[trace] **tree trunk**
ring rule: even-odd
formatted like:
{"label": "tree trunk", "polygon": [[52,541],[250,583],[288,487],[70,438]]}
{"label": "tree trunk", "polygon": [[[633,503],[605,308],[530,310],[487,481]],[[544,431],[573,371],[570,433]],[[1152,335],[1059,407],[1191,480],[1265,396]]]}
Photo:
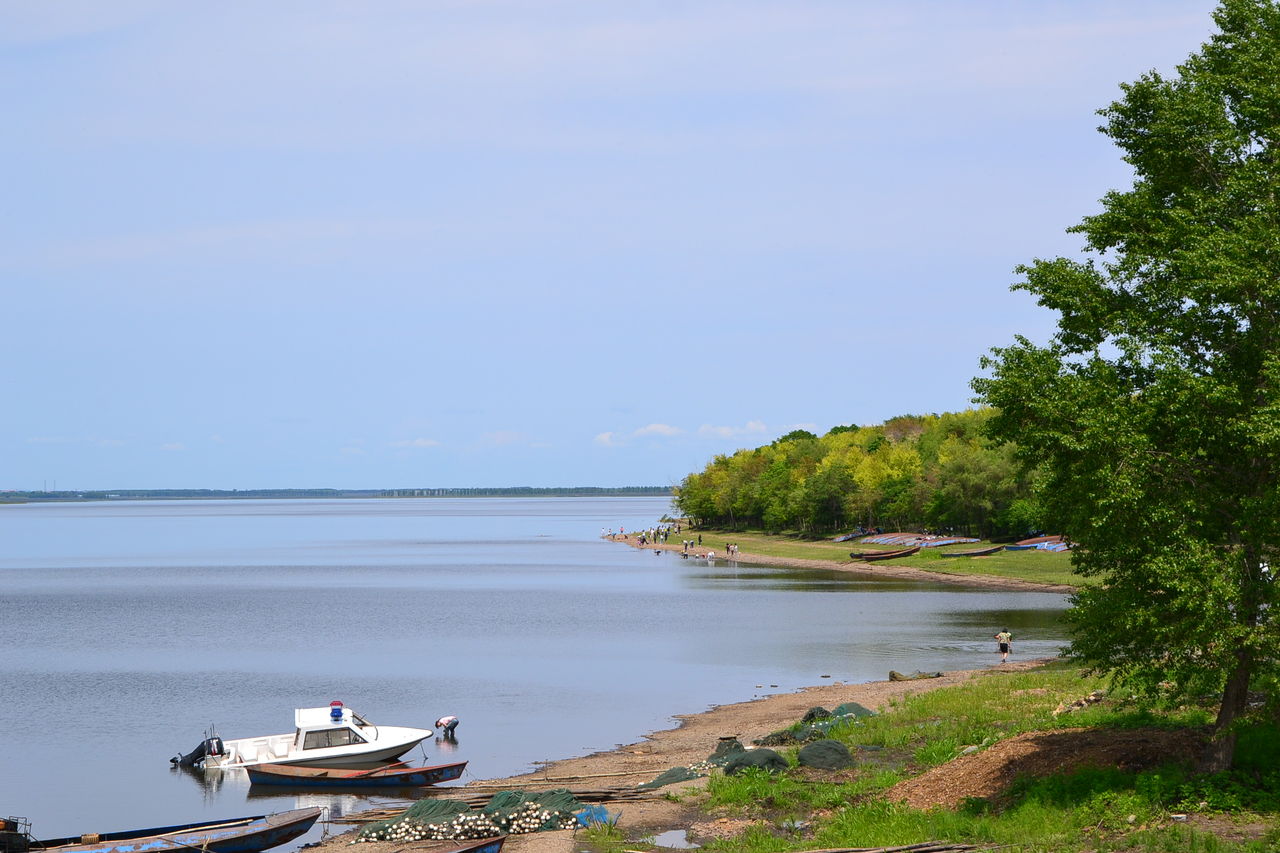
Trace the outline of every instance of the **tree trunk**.
{"label": "tree trunk", "polygon": [[1200,768],[1203,772],[1210,773],[1225,771],[1232,766],[1237,738],[1233,724],[1246,708],[1252,669],[1252,661],[1248,652],[1241,648],[1236,655],[1236,665],[1224,688],[1219,714],[1214,724],[1212,736],[1201,758]]}

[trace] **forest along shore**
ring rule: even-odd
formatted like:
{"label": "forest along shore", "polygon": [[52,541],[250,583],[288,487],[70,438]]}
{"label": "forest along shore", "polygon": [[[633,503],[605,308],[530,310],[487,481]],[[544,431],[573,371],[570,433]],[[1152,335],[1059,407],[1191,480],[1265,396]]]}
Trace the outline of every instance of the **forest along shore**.
{"label": "forest along shore", "polygon": [[[1001,664],[987,669],[944,672],[940,677],[915,680],[856,683],[838,682],[711,708],[703,712],[676,716],[679,726],[649,734],[643,740],[586,756],[550,761],[534,772],[497,779],[471,781],[459,788],[443,788],[433,795],[443,798],[482,795],[516,789],[539,791],[564,788],[574,791],[631,788],[651,780],[672,767],[685,766],[708,759],[722,738],[733,737],[749,747],[754,740],[792,725],[814,706],[833,707],[853,701],[880,713],[903,697],[961,684],[973,678],[997,676],[1041,667],[1048,659]],[[742,831],[748,821],[710,817],[685,798],[677,803],[664,795],[706,787],[706,777],[662,788],[650,797],[603,804],[612,813],[619,813],[618,825],[630,838],[683,829],[700,838],[731,837]],[[503,853],[570,853],[580,848],[570,830],[509,836]],[[405,849],[404,842],[374,842],[356,846],[355,853],[393,853]],[[320,846],[327,848],[347,847],[354,837],[354,831],[326,839]],[[413,845],[428,853],[430,845]]]}
{"label": "forest along shore", "polygon": [[[873,577],[886,577],[943,583],[962,586],[1014,591],[1036,591],[1068,594],[1077,591],[1074,586],[981,575],[970,575],[936,572],[905,566],[896,566],[883,562],[843,561],[784,557],[739,551],[735,562],[769,566],[833,570]],[[640,549],[682,552],[683,548],[680,543],[640,543],[638,536],[631,534],[616,534],[606,539]],[[709,552],[714,552],[717,559],[724,559],[723,554],[710,547],[696,546],[690,556],[706,557]]]}

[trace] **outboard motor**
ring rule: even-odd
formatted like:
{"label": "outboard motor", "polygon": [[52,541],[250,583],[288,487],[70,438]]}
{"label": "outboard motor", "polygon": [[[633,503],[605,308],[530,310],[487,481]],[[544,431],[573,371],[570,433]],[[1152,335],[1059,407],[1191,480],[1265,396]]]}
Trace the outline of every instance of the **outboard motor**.
{"label": "outboard motor", "polygon": [[0,853],[27,853],[30,847],[29,824],[25,818],[8,817],[10,818],[0,818]]}
{"label": "outboard motor", "polygon": [[216,735],[212,735],[204,740],[188,754],[171,757],[171,763],[180,766],[191,767],[203,764],[205,757],[226,755],[225,747],[221,738]]}

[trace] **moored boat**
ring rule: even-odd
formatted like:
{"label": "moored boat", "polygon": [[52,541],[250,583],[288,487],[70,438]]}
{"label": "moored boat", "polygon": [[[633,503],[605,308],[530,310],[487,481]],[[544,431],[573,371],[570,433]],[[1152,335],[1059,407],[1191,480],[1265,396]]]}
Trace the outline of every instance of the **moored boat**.
{"label": "moored boat", "polygon": [[27,839],[28,850],[52,853],[162,853],[196,850],[212,853],[257,853],[290,841],[306,833],[318,819],[322,811],[318,806],[267,815],[181,825],[105,833],[95,833],[63,838],[41,840]]}
{"label": "moored boat", "polygon": [[420,787],[458,779],[467,765],[466,761],[422,767],[409,767],[394,765],[362,770],[281,764],[256,764],[245,768],[252,785],[271,785],[301,787],[350,788],[398,787]]}
{"label": "moored boat", "polygon": [[336,700],[327,708],[295,708],[295,729],[294,733],[226,740],[211,734],[191,752],[171,759],[174,764],[212,768],[246,767],[260,764],[304,764],[315,767],[366,766],[371,763],[396,759],[424,740],[433,736],[433,730],[408,727],[377,726]]}

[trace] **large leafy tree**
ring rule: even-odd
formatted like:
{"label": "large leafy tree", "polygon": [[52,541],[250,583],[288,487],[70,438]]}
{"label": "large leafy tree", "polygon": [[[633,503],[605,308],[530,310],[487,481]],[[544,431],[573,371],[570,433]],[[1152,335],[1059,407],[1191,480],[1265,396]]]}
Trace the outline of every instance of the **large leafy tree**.
{"label": "large leafy tree", "polygon": [[1074,566],[1091,580],[1073,600],[1073,654],[1153,696],[1211,691],[1220,698],[1214,736],[1203,763],[1208,770],[1228,767],[1234,754],[1234,725],[1245,711],[1250,686],[1276,674],[1278,645],[1273,567],[1280,567],[1280,132],[1280,6],[1270,0],[1225,0],[1214,14],[1218,32],[1169,79],[1153,72],[1122,88],[1122,98],[1103,110],[1105,134],[1117,144],[1135,173],[1132,188],[1105,195],[1101,212],[1072,229],[1085,237],[1085,260],[1043,259],[1021,268],[1021,287],[1060,315],[1056,336],[1043,348],[1021,338],[984,361],[989,375],[974,382],[980,397],[1000,410],[991,426],[996,435],[1016,442],[1027,461],[1045,466],[1044,506],[1076,543]]}

